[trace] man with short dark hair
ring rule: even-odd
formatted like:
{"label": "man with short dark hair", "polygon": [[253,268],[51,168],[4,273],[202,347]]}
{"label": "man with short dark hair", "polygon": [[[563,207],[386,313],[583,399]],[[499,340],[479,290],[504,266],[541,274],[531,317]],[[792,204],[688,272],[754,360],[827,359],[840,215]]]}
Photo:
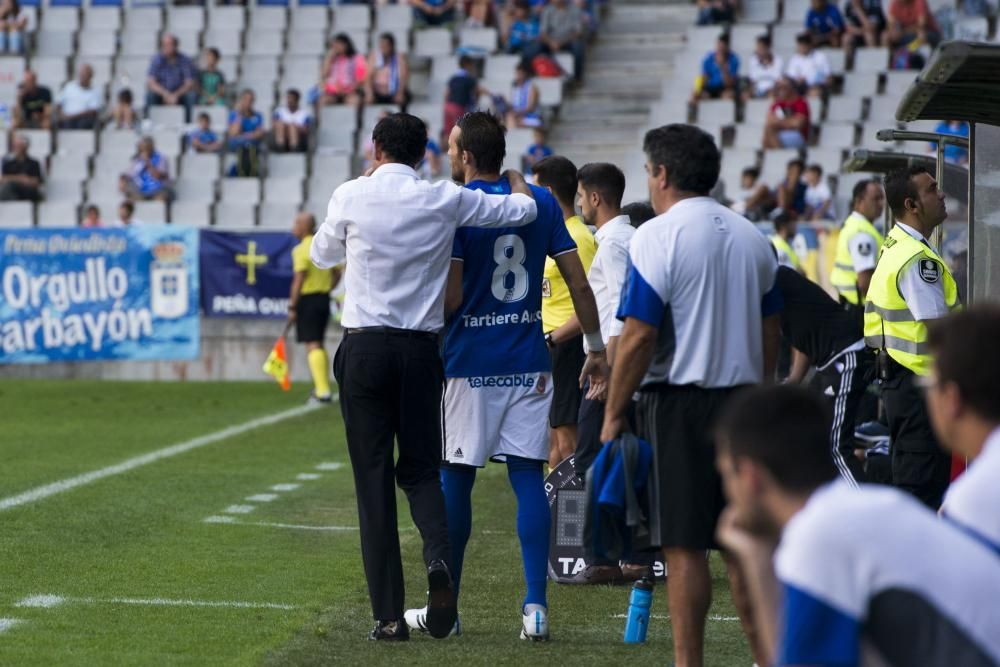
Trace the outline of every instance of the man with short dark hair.
{"label": "man with short dark hair", "polygon": [[941,444],[952,453],[971,459],[970,468],[952,484],[943,502],[941,513],[980,539],[1000,555],[1000,468],[1000,357],[1000,307],[992,304],[972,306],[968,311],[949,316],[930,328],[928,341],[934,358],[932,370],[927,382],[926,395],[930,419]]}
{"label": "man with short dark hair", "polygon": [[927,343],[928,324],[960,308],[957,284],[943,259],[926,241],[947,216],[944,193],[925,167],[913,166],[890,172],[885,179],[886,199],[896,222],[886,237],[866,295],[864,318],[865,341],[878,355],[880,385],[891,438],[892,484],[912,493],[931,508],[938,509],[949,482],[951,465],[950,457],[940,448],[930,424],[923,398],[918,388],[918,379],[930,374],[932,357]]}
{"label": "man with short dark hair", "polygon": [[40,163],[28,155],[29,139],[20,133],[14,133],[12,141],[12,153],[4,158],[0,170],[0,201],[38,201],[42,198],[40,189],[42,181],[42,177]]}
{"label": "man with short dark hair", "polygon": [[93,68],[86,63],[79,66],[77,79],[66,83],[56,96],[56,102],[59,112],[59,129],[94,129],[103,104],[103,92],[96,89],[92,84],[93,74]]}
{"label": "man with short dark hair", "polygon": [[[551,469],[575,452],[577,440],[576,424],[582,395],[579,379],[585,358],[580,324],[575,315],[574,306],[569,289],[555,261],[549,257],[544,268],[542,311],[543,329],[551,358],[554,390],[549,419],[551,440],[549,462]],[[539,161],[532,167],[536,182],[550,191],[559,203],[565,219],[565,225],[576,246],[585,271],[589,272],[597,249],[594,236],[575,212],[577,186],[577,169],[571,161],[561,156],[550,156]]]}
{"label": "man with short dark hair", "polygon": [[621,214],[628,217],[632,226],[637,229],[646,222],[657,215],[648,201],[639,201],[630,203],[622,207]]}
{"label": "man with short dark hair", "polygon": [[[493,195],[465,189],[445,181],[432,183],[419,179],[414,169],[426,154],[427,128],[418,117],[398,112],[381,119],[373,131],[374,166],[369,175],[344,183],[333,192],[324,224],[313,239],[309,257],[320,269],[346,262],[344,277],[346,292],[342,321],[346,333],[333,361],[358,500],[362,553],[375,622],[371,640],[400,641],[410,637],[404,618],[404,585],[397,524],[394,480],[408,497],[412,517],[423,539],[429,591],[426,626],[433,637],[448,637],[458,617],[448,562],[450,556],[444,499],[440,479],[442,444],[440,413],[444,373],[438,347],[438,333],[444,326],[445,287],[454,235],[457,227],[518,227],[534,220],[538,212],[530,190],[517,172],[507,173],[513,195]],[[393,449],[398,439],[399,455],[394,462]]]}
{"label": "man with short dark hair", "polygon": [[191,107],[197,102],[196,79],[196,69],[190,58],[178,51],[179,43],[177,36],[167,33],[160,38],[160,52],[153,56],[148,70],[146,86],[147,87],[146,106],[163,105],[184,105],[186,121],[190,119]]}
{"label": "man with short dark hair", "polygon": [[1000,662],[1000,618],[995,609],[1000,590],[1000,559],[964,532],[938,519],[909,496],[887,487],[867,486],[855,490],[836,478],[825,445],[831,417],[819,395],[798,387],[776,386],[745,391],[727,406],[717,428],[717,462],[729,503],[719,525],[719,541],[734,554],[748,586],[764,654],[757,662],[782,666],[805,665],[956,665],[986,667]]}
{"label": "man with short dark hair", "polygon": [[865,179],[855,184],[852,193],[852,212],[844,222],[838,236],[833,270],[830,275],[830,282],[838,292],[841,302],[857,309],[859,318],[884,237],[874,225],[883,214],[885,199],[881,184],[876,179]]}
{"label": "man with short dark hair", "polygon": [[658,499],[651,524],[650,542],[662,546],[670,574],[667,585],[676,665],[700,665],[703,660],[704,625],[711,598],[711,581],[705,552],[715,547],[715,527],[724,503],[710,435],[720,408],[737,388],[773,377],[779,336],[778,304],[771,301],[777,263],[768,240],[750,222],[708,196],[719,176],[720,153],[711,135],[691,125],[673,124],[648,131],[644,143],[651,204],[660,215],[639,228],[630,244],[631,263],[617,316],[625,321],[618,344],[600,441],[611,441],[627,429],[626,411],[636,389],[640,391],[637,409],[637,434],[651,443],[655,452],[653,497]]}
{"label": "man with short dark hair", "polygon": [[22,81],[18,86],[16,104],[13,110],[13,122],[15,128],[46,129],[51,128],[52,112],[52,93],[46,86],[38,85],[37,76],[33,70],[25,70]]}
{"label": "man with short dark hair", "polygon": [[703,98],[719,99],[717,98],[733,99],[738,92],[740,59],[730,48],[730,40],[729,35],[724,33],[717,38],[715,49],[704,57],[701,70],[701,85],[695,90],[693,101]]}

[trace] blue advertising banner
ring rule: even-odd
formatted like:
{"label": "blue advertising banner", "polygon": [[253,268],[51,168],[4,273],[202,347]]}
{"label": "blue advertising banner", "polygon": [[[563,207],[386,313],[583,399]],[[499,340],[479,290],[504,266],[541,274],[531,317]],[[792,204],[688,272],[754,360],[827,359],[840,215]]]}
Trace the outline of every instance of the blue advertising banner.
{"label": "blue advertising banner", "polygon": [[200,337],[198,306],[199,283],[197,230],[173,225],[143,225],[116,229],[46,229],[0,230],[0,363],[41,363],[50,361],[194,359],[198,357]]}
{"label": "blue advertising banner", "polygon": [[283,232],[222,232],[201,230],[200,259],[202,283],[201,300],[204,315],[211,317],[285,318],[293,273],[291,252],[298,242],[292,234]]}

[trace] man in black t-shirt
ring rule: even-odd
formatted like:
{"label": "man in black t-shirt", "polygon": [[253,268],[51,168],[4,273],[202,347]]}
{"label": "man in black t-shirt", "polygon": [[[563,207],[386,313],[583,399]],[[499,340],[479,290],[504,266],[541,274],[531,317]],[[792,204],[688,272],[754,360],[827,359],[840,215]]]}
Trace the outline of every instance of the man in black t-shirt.
{"label": "man in black t-shirt", "polygon": [[781,321],[782,334],[792,347],[792,364],[787,383],[797,383],[803,381],[810,366],[816,367],[821,390],[833,399],[834,417],[830,440],[832,457],[840,474],[851,484],[865,480],[863,464],[854,456],[854,429],[859,406],[869,385],[874,378],[874,353],[864,345],[863,334],[856,317],[831,298],[822,288],[795,270],[779,265],[776,284],[783,298]]}
{"label": "man in black t-shirt", "polygon": [[37,76],[32,70],[26,70],[22,82],[18,87],[17,103],[14,109],[14,128],[49,129],[51,125],[52,93],[47,87],[37,85]]}
{"label": "man in black t-shirt", "polygon": [[0,169],[0,201],[16,201],[23,200],[36,201],[40,200],[41,170],[39,162],[27,155],[29,143],[27,138],[19,134],[15,134],[12,141],[12,154],[4,157]]}

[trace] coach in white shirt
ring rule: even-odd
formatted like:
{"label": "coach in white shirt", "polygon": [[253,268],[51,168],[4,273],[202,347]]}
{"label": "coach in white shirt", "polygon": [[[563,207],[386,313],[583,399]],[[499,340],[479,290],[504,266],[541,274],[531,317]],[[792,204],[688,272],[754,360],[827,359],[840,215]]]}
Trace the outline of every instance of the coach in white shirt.
{"label": "coach in white shirt", "polygon": [[[427,630],[441,639],[451,632],[457,613],[447,562],[450,552],[439,470],[442,455],[441,396],[444,377],[437,336],[444,324],[444,294],[455,231],[458,226],[509,227],[532,223],[538,210],[520,173],[507,173],[514,195],[490,195],[445,181],[430,183],[419,178],[413,168],[425,157],[427,126],[416,116],[398,112],[380,120],[373,133],[374,172],[339,186],[331,197],[326,220],[313,239],[310,255],[315,265],[326,269],[346,260],[344,279],[346,295],[342,318],[345,335],[333,361],[356,486],[363,558],[375,623],[370,639],[396,641],[409,638],[404,616],[404,587],[397,526],[394,480],[408,496],[411,514],[424,542],[424,559],[428,567]],[[399,454],[394,466],[394,440],[398,441]]]}
{"label": "coach in white shirt", "polygon": [[930,327],[928,340],[934,359],[932,373],[928,378],[926,394],[930,420],[940,442],[946,450],[970,460],[970,467],[950,487],[942,505],[941,514],[990,546],[1000,556],[1000,374],[1000,346],[1000,306],[983,305],[949,316]]}
{"label": "coach in white shirt", "polygon": [[708,196],[718,179],[721,155],[711,135],[691,125],[675,124],[648,131],[644,141],[650,200],[658,216],[637,230],[630,244],[631,264],[617,315],[625,321],[616,349],[601,441],[611,440],[627,429],[627,409],[637,388],[641,393],[636,407],[638,435],[650,442],[654,450],[654,504],[650,540],[662,547],[670,574],[667,583],[676,665],[702,664],[704,624],[711,597],[711,579],[705,552],[715,547],[714,530],[724,504],[711,435],[718,411],[736,389],[772,377],[780,326],[777,304],[772,304],[777,263],[769,242],[753,224]]}
{"label": "coach in white shirt", "polygon": [[55,101],[59,111],[59,127],[63,129],[95,129],[97,119],[103,103],[103,94],[92,85],[93,69],[89,64],[83,64],[79,67],[77,80],[67,82],[57,95]]}

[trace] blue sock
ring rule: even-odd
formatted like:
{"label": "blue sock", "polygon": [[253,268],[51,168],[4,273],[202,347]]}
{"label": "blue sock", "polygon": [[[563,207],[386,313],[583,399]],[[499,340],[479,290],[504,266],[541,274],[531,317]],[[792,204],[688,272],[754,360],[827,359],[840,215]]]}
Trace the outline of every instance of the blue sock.
{"label": "blue sock", "polygon": [[525,580],[527,585],[527,593],[523,604],[539,604],[547,607],[546,589],[550,528],[550,513],[547,497],[544,489],[543,462],[507,455],[508,476],[517,500],[517,532],[521,546]]}
{"label": "blue sock", "polygon": [[471,533],[472,519],[471,495],[476,475],[476,468],[469,466],[442,466],[441,471],[442,486],[446,508],[449,540],[451,548],[451,560],[449,564],[453,580],[454,591],[457,599],[460,585],[465,549]]}

